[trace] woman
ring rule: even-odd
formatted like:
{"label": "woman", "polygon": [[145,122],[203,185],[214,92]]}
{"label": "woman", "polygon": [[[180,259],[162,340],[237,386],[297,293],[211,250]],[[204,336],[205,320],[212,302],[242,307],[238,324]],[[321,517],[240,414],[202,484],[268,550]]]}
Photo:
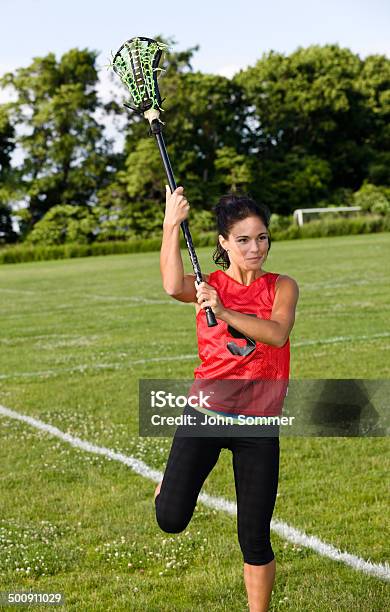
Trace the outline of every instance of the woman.
{"label": "woman", "polygon": [[[204,276],[204,281],[196,287],[194,274],[185,274],[179,246],[180,223],[187,218],[190,206],[180,186],[171,194],[167,186],[166,206],[160,262],[164,290],[176,300],[195,303],[199,353],[202,363],[195,371],[195,378],[224,379],[288,379],[289,365],[289,335],[294,324],[298,290],[296,282],[287,276],[264,272],[262,268],[270,248],[269,215],[267,209],[245,196],[224,195],[216,207],[217,224],[219,235],[214,261],[225,268]],[[163,479],[155,491],[156,518],[161,529],[174,534],[185,529],[192,516],[201,487],[217,461],[222,447],[232,451],[237,501],[238,537],[244,560],[244,580],[247,592],[250,612],[268,611],[275,575],[275,560],[270,540],[270,524],[276,499],[279,468],[279,437],[241,437],[179,437],[176,430]],[[219,324],[211,329],[207,327],[205,313],[200,312],[207,306],[211,307]]]}

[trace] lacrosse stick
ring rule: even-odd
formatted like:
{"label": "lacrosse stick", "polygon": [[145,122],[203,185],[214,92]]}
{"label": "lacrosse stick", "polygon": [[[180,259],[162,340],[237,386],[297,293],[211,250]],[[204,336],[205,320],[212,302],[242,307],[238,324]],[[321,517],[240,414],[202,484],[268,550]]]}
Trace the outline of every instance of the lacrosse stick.
{"label": "lacrosse stick", "polygon": [[[158,76],[162,69],[158,67],[163,51],[169,46],[158,41],[144,37],[135,37],[125,42],[114,56],[112,63],[112,67],[129,91],[131,98],[131,104],[126,103],[125,106],[142,115],[149,121],[151,133],[155,136],[169,184],[172,193],[177,187],[163,137],[162,132],[162,123],[159,118],[162,102],[157,82]],[[197,283],[201,283],[203,280],[201,271],[193,243],[187,220],[184,220],[181,225]],[[208,327],[217,325],[216,317],[209,306],[205,308]]]}

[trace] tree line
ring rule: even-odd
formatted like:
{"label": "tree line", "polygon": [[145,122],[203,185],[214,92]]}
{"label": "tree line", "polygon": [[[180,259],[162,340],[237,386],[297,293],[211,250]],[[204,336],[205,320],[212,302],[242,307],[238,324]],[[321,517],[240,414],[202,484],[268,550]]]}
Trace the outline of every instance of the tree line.
{"label": "tree line", "polygon": [[[193,71],[191,63],[197,48],[176,51],[172,40],[165,60],[166,72],[159,82],[164,105],[165,138],[178,182],[184,185],[191,205],[190,226],[197,231],[213,230],[212,207],[222,193],[243,190],[265,204],[277,215],[289,215],[297,207],[351,204],[371,200],[383,211],[390,206],[390,60],[380,54],[362,59],[348,49],[333,45],[299,48],[288,56],[271,50],[254,64],[230,78]],[[0,106],[0,243],[19,242],[53,244],[68,242],[86,243],[153,236],[160,232],[163,215],[164,174],[154,139],[149,135],[146,121],[125,109],[116,95],[103,102],[98,95],[97,53],[87,49],[72,49],[58,59],[51,53],[0,78],[0,86],[13,92],[13,100]],[[119,153],[105,130],[105,124],[124,118],[123,146]],[[13,226],[11,217],[18,218],[18,232]]]}

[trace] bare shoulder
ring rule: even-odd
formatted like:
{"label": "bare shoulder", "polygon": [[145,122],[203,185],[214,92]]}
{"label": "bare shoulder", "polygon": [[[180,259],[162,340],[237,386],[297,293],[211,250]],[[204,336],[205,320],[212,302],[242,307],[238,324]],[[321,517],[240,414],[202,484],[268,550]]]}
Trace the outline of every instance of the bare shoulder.
{"label": "bare shoulder", "polygon": [[276,281],[275,286],[276,293],[281,294],[288,296],[297,301],[299,296],[299,288],[298,284],[295,279],[287,275],[282,275],[282,274],[278,276]]}
{"label": "bare shoulder", "polygon": [[282,287],[282,286],[290,289],[291,290],[295,290],[299,291],[299,288],[297,283],[296,280],[289,276],[280,274],[276,280],[275,287],[277,288]]}

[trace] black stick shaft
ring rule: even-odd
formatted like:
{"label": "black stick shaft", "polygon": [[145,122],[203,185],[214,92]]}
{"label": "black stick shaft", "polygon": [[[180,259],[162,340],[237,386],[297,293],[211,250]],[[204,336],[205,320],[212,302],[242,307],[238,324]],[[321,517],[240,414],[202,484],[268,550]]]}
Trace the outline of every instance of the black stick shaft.
{"label": "black stick shaft", "polygon": [[[177,187],[163,137],[160,125],[156,125],[153,120],[151,127],[156,138],[162,160],[169,184],[170,189],[172,193]],[[203,278],[193,243],[187,220],[184,220],[181,224],[182,229],[196,279],[197,283],[202,282]],[[217,322],[214,313],[210,307],[205,308],[208,326],[211,327],[217,325]]]}

